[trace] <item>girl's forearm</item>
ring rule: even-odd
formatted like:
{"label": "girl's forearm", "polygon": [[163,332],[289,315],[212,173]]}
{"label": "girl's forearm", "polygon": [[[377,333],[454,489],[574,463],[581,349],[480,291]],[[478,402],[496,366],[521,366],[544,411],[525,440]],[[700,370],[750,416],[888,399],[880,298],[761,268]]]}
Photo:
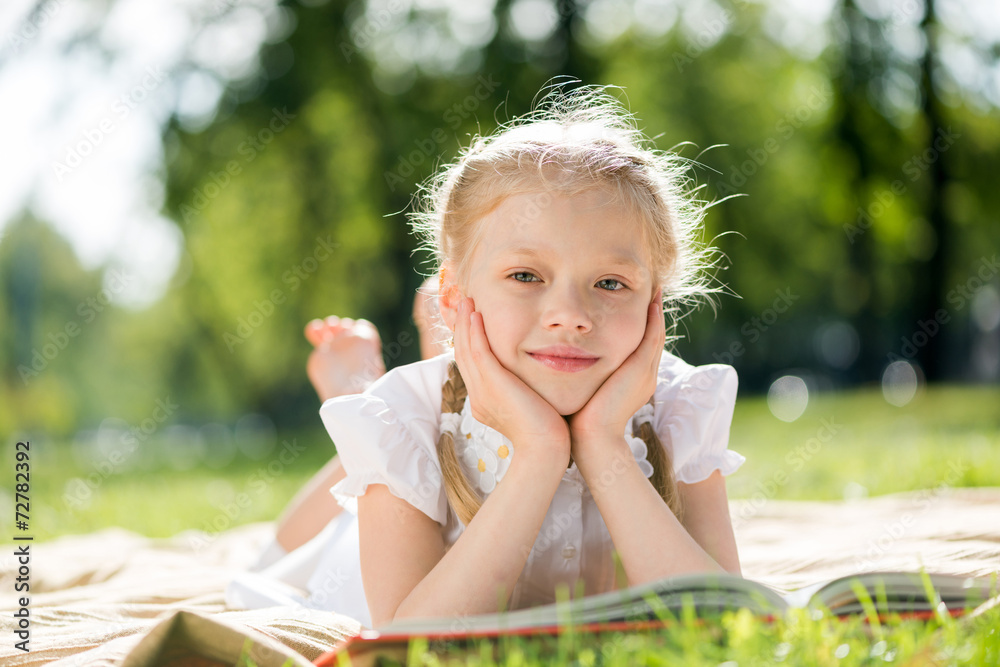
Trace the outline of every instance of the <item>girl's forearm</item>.
{"label": "girl's forearm", "polygon": [[556,457],[535,456],[533,452],[523,451],[515,455],[502,481],[488,497],[461,536],[436,565],[400,604],[394,618],[457,616],[497,612],[501,591],[505,604],[524,567],[565,469],[565,462]]}
{"label": "girl's forearm", "polygon": [[631,585],[686,573],[724,570],[690,535],[638,467],[624,439],[615,439],[579,448],[576,461],[605,522]]}

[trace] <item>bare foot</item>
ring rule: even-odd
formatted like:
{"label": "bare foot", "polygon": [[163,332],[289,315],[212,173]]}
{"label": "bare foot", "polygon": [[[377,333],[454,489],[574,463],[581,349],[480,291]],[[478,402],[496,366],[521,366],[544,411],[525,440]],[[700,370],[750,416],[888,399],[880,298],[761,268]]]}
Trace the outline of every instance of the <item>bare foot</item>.
{"label": "bare foot", "polygon": [[[367,320],[332,317],[312,320],[305,326],[305,336],[315,347],[307,362],[307,374],[322,402],[336,396],[363,392],[372,382],[386,373],[381,351],[381,341],[376,327]],[[438,307],[437,280],[436,275],[426,279],[415,294],[413,316],[418,331],[422,359],[428,359],[443,353],[449,349],[447,342],[451,334],[443,324]]]}
{"label": "bare foot", "polygon": [[381,341],[377,330],[373,324],[363,319],[356,320],[331,316],[324,319],[311,320],[305,327],[305,336],[315,347],[307,362],[307,374],[322,402],[340,395],[360,393],[386,372],[381,352]]}
{"label": "bare foot", "polygon": [[414,297],[413,318],[418,331],[422,359],[428,359],[444,353],[449,349],[447,342],[451,336],[441,318],[439,306],[438,283],[438,278],[436,274],[426,279],[422,285],[418,288]]}

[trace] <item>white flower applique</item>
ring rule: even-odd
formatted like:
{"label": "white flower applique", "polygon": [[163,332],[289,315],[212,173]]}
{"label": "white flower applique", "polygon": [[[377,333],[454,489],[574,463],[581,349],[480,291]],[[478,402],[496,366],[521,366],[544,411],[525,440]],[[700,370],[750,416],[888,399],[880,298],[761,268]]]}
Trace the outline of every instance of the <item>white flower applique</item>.
{"label": "white flower applique", "polygon": [[653,418],[653,406],[646,402],[637,412],[633,417],[632,422],[633,427],[627,427],[625,437],[632,453],[641,471],[647,479],[653,475],[653,468],[648,459],[648,449],[645,442],[640,438],[632,435],[633,428],[638,432],[638,426],[643,423],[651,423]]}
{"label": "white flower applique", "polygon": [[467,399],[464,407],[456,442],[463,463],[481,493],[488,494],[492,492],[508,470],[513,453],[513,449],[509,440],[499,432],[475,420],[471,413],[471,408]]}

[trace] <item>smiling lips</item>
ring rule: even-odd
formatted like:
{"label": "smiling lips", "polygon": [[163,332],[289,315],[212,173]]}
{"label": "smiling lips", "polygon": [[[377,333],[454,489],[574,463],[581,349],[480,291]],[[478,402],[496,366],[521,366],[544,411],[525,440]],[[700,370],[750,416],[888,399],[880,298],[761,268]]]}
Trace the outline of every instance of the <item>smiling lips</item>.
{"label": "smiling lips", "polygon": [[599,358],[590,354],[583,350],[570,346],[559,345],[543,348],[527,354],[534,359],[554,370],[565,372],[576,372],[584,370],[595,364]]}

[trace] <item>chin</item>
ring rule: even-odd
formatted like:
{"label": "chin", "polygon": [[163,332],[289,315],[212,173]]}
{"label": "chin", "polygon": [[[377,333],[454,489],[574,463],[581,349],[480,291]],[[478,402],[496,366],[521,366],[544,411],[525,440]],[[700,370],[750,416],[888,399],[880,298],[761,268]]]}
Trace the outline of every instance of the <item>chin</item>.
{"label": "chin", "polygon": [[557,378],[547,377],[533,378],[534,382],[524,380],[531,387],[562,416],[567,417],[575,414],[583,409],[607,379],[605,375],[596,376],[583,373],[579,373]]}
{"label": "chin", "polygon": [[588,402],[595,392],[592,391],[581,395],[580,391],[551,391],[541,394],[544,399],[561,415],[565,417],[572,415],[580,411]]}

